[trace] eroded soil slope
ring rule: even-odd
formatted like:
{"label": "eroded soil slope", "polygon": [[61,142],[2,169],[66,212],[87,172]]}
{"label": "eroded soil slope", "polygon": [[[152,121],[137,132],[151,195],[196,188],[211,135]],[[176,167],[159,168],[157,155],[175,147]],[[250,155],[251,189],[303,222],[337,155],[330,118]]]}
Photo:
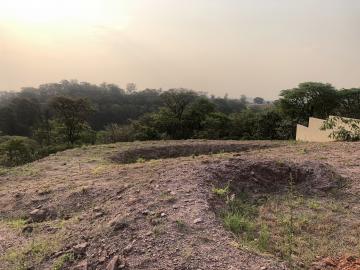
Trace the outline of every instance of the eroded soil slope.
{"label": "eroded soil slope", "polygon": [[[69,150],[19,168],[1,171],[0,182],[0,269],[286,269],[290,267],[319,267],[315,262],[330,256],[359,255],[360,177],[360,144],[351,143],[314,144],[278,142],[191,141],[177,142],[172,141],[106,145]],[[237,234],[226,223],[223,214],[230,201],[246,193],[249,202],[256,204],[256,215],[252,216],[251,231]],[[295,216],[293,247],[287,248],[286,235],[281,229],[283,216],[288,214],[287,209],[289,201],[285,195],[289,193],[289,178],[294,188],[291,199],[297,203],[293,208],[308,219],[298,224]],[[296,241],[297,229],[306,231],[309,238],[319,237],[323,245],[315,241],[311,246]],[[265,223],[270,234],[264,247],[259,245],[262,231],[257,231]],[[327,234],[336,236],[335,242],[326,239]],[[123,164],[130,160],[118,158],[131,156],[132,164]],[[319,249],[320,245],[330,247],[334,243],[334,248]],[[182,149],[182,154],[173,154],[175,149]],[[325,235],[319,235],[313,231],[326,231]],[[299,253],[309,252],[308,256],[303,258]],[[214,191],[227,189],[225,194]],[[319,227],[323,223],[335,225]],[[234,148],[234,153],[228,153],[230,148]]]}

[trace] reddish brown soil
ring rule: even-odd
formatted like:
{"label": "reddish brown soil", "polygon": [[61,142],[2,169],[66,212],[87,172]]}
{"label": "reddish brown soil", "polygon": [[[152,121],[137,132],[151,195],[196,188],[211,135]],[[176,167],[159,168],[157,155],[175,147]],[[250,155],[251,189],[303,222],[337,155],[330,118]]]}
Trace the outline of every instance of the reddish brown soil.
{"label": "reddish brown soil", "polygon": [[[63,269],[104,269],[115,256],[119,256],[119,265],[124,269],[285,269],[287,264],[272,257],[253,253],[236,247],[232,234],[224,229],[214,210],[214,196],[211,191],[213,186],[225,185],[230,181],[233,189],[249,192],[255,196],[264,192],[281,192],[284,183],[288,182],[288,175],[293,175],[296,186],[305,193],[326,193],[339,188],[346,196],[346,202],[353,211],[360,214],[359,192],[360,188],[360,143],[296,144],[284,142],[201,142],[190,142],[156,142],[99,146],[65,151],[23,167],[5,172],[0,178],[0,257],[0,269],[18,269],[8,260],[10,250],[19,251],[33,242],[43,238],[59,243],[37,262],[31,262],[28,269],[50,269],[63,254],[75,250],[77,254],[75,260],[64,263]],[[43,209],[46,213],[43,222],[28,222],[33,228],[32,233],[24,233],[8,225],[9,221],[29,217],[33,209]],[[215,149],[228,151],[233,147],[238,153],[224,153],[216,155],[189,156],[189,145],[193,146],[194,154],[214,152],[213,145],[220,145]],[[122,156],[147,159],[166,158],[142,163],[122,164],[111,160],[128,162],[128,158],[119,159],[123,151],[128,151]],[[178,147],[188,157],[168,158],[167,153]],[[77,251],[76,245],[85,243],[83,250]],[[155,145],[156,156],[148,154]],[[132,157],[131,148],[136,149],[135,153]]]}
{"label": "reddish brown soil", "polygon": [[333,258],[329,257],[321,259],[320,261],[313,264],[312,270],[320,270],[324,269],[339,270],[360,270],[360,259],[353,256],[343,256],[345,257],[337,258]]}

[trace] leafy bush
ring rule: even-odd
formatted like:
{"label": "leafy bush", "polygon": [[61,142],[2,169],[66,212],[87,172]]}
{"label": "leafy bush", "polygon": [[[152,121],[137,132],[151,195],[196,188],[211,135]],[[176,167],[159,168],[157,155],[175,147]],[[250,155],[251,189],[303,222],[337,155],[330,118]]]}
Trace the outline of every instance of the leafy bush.
{"label": "leafy bush", "polygon": [[133,131],[134,133],[132,126],[122,126],[118,124],[114,123],[113,123],[111,124],[110,124],[105,127],[105,131],[103,134],[103,139],[105,143],[110,143],[123,142],[132,141],[133,139]]}
{"label": "leafy bush", "polygon": [[323,130],[332,130],[331,134],[330,132],[330,137],[336,140],[343,141],[359,141],[360,139],[360,120],[341,117],[337,116],[335,117],[331,117],[325,121],[322,127]]}
{"label": "leafy bush", "polygon": [[0,143],[0,161],[1,165],[8,166],[15,166],[27,163],[35,159],[37,155],[37,150],[40,148],[36,141],[25,137],[11,136],[6,136],[1,139],[2,143]]}

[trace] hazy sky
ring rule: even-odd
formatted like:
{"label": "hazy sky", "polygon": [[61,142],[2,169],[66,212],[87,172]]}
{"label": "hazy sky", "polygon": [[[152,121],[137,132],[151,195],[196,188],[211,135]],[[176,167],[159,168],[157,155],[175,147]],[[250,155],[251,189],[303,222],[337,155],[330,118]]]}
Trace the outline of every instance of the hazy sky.
{"label": "hazy sky", "polygon": [[304,81],[321,81],[333,83],[337,87],[360,87],[360,0],[166,0],[0,0],[0,90],[17,90],[25,86],[37,86],[42,83],[59,81],[63,79],[75,79],[97,83],[105,82],[118,84],[123,87],[129,82],[135,82],[139,88],[157,88],[186,87],[222,96],[226,93],[233,97],[238,97],[242,94],[275,98],[281,89],[291,88]]}

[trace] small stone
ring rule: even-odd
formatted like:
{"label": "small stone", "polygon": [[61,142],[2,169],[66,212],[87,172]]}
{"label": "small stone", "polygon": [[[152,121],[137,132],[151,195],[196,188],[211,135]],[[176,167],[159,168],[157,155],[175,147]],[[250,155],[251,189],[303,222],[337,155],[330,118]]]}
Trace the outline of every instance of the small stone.
{"label": "small stone", "polygon": [[116,217],[112,220],[109,222],[109,226],[113,228],[114,231],[122,230],[128,227],[129,226],[127,222],[123,217],[119,216],[117,217]]}
{"label": "small stone", "polygon": [[126,255],[127,254],[131,252],[133,248],[133,246],[134,245],[130,244],[126,246],[123,251]]}
{"label": "small stone", "polygon": [[150,211],[146,209],[147,210],[145,210],[141,213],[144,215],[149,215],[150,213]]}
{"label": "small stone", "polygon": [[33,227],[29,225],[27,226],[26,226],[22,229],[22,233],[27,234],[28,234],[32,233],[33,229]]}
{"label": "small stone", "polygon": [[46,210],[42,209],[35,209],[30,212],[30,219],[34,222],[40,222],[45,221],[47,217],[47,214]]}
{"label": "small stone", "polygon": [[103,263],[106,261],[106,257],[104,256],[102,257],[100,257],[98,261],[98,262]]}
{"label": "small stone", "polygon": [[83,261],[82,261],[73,268],[71,269],[76,270],[87,270],[88,268],[88,264],[86,260],[85,260]]}
{"label": "small stone", "polygon": [[198,218],[193,221],[194,224],[198,224],[203,222],[203,219],[202,218]]}
{"label": "small stone", "polygon": [[87,246],[88,248],[88,243],[86,242],[79,244],[73,247],[73,251],[75,255],[84,255],[86,252]]}
{"label": "small stone", "polygon": [[105,215],[104,214],[103,212],[96,212],[94,216],[95,218],[99,218]]}
{"label": "small stone", "polygon": [[164,217],[166,216],[166,213],[160,213],[162,214],[159,216]]}
{"label": "small stone", "polygon": [[95,207],[93,210],[93,212],[103,212],[101,208],[99,207]]}
{"label": "small stone", "polygon": [[119,256],[114,256],[108,264],[106,268],[106,270],[114,270],[118,269],[119,261]]}

